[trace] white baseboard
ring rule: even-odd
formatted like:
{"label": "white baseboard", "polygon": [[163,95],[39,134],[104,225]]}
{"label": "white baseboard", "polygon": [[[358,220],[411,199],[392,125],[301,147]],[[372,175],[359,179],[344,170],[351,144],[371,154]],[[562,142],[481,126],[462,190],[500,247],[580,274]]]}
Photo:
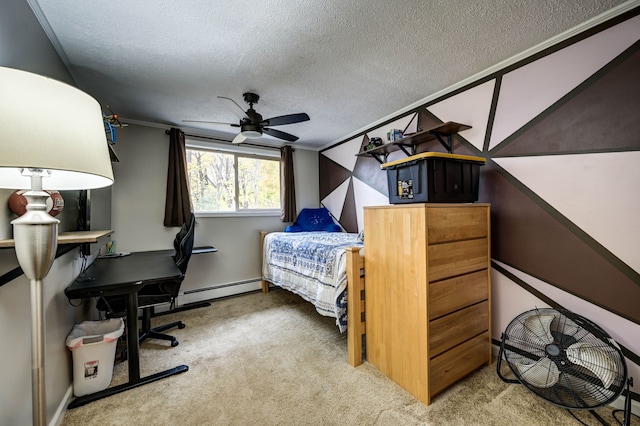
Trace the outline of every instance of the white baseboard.
{"label": "white baseboard", "polygon": [[194,291],[190,291],[180,295],[177,300],[177,306],[182,306],[187,304],[205,301],[249,292],[259,290],[261,289],[261,282],[260,278],[250,280],[213,286],[208,288],[199,289]]}
{"label": "white baseboard", "polygon": [[73,384],[70,384],[56,411],[49,425],[50,426],[57,426],[61,425],[65,413],[67,409],[67,405],[70,403],[73,396]]}

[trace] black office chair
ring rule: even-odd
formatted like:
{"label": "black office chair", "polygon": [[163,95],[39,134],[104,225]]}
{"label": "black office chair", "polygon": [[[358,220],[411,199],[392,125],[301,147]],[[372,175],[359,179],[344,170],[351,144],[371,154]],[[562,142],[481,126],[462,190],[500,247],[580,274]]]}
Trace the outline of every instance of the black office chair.
{"label": "black office chair", "polygon": [[[155,314],[155,306],[162,304],[170,303],[172,310],[175,304],[175,300],[179,293],[180,287],[185,275],[192,252],[194,243],[195,217],[192,212],[187,222],[182,225],[174,240],[175,252],[173,256],[175,263],[182,274],[178,279],[147,285],[138,293],[138,304],[142,311],[142,317],[139,338],[140,343],[149,338],[170,341],[173,348],[179,344],[176,338],[163,332],[175,327],[182,329],[186,326],[182,321],[178,321],[156,327],[151,328],[151,319]],[[97,304],[99,310],[106,312],[107,317],[119,317],[125,315],[126,299],[122,296],[100,297]]]}

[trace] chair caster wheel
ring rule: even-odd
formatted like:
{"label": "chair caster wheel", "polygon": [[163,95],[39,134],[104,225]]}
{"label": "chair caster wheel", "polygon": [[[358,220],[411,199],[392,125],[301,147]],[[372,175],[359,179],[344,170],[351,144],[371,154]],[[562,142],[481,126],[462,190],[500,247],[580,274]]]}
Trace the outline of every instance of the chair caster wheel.
{"label": "chair caster wheel", "polygon": [[171,342],[171,347],[175,347],[178,346],[179,342],[176,340],[175,340]]}
{"label": "chair caster wheel", "polygon": [[179,330],[180,329],[184,329],[186,326],[186,325],[182,323],[178,325]]}

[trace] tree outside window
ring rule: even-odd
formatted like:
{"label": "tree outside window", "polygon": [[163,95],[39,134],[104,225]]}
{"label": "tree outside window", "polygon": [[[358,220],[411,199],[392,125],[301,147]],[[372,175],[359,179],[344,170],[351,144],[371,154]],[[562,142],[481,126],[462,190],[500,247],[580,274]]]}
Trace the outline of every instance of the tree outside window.
{"label": "tree outside window", "polygon": [[192,203],[196,212],[237,212],[271,210],[280,210],[280,159],[253,155],[240,154],[187,148],[187,165]]}

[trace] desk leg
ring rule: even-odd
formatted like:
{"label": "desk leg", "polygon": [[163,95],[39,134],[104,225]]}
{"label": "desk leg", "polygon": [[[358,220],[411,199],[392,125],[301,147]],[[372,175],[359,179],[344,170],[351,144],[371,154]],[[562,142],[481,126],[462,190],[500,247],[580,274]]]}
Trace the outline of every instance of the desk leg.
{"label": "desk leg", "polygon": [[136,383],[130,382],[115,386],[95,393],[82,396],[76,398],[68,404],[67,408],[70,409],[76,408],[87,404],[94,401],[144,385],[170,376],[188,371],[188,366],[184,365],[180,365],[169,370],[163,371],[140,379]]}
{"label": "desk leg", "polygon": [[127,338],[128,360],[128,365],[129,383],[137,383],[140,379],[139,350],[138,312],[137,292],[132,292],[127,295]]}

